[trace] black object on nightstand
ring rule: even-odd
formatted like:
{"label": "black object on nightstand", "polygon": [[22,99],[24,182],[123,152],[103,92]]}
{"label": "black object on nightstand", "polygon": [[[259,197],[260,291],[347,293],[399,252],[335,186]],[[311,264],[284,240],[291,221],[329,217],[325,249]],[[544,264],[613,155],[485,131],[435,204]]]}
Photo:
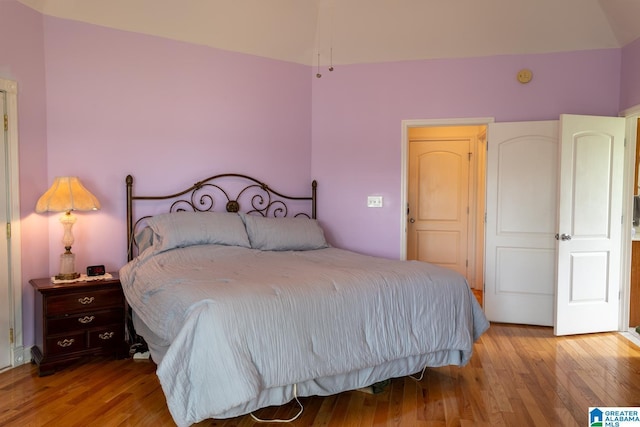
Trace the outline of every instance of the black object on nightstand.
{"label": "black object on nightstand", "polygon": [[38,365],[40,376],[52,374],[58,368],[82,357],[90,355],[107,355],[112,354],[118,358],[128,356],[127,346],[125,340],[125,301],[118,275],[113,273],[112,278],[108,279],[58,284],[52,283],[50,278],[29,280],[35,291],[35,338],[36,342],[31,351],[33,362]]}

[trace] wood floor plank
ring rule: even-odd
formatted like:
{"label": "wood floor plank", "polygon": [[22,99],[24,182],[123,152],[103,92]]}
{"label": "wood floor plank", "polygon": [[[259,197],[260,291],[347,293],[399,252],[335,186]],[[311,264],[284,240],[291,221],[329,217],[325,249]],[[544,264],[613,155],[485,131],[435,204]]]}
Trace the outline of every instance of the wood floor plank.
{"label": "wood floor plank", "polygon": [[[551,328],[515,325],[493,324],[476,344],[471,362],[465,367],[450,366],[427,369],[420,382],[408,377],[396,379],[382,392],[374,395],[355,391],[324,397],[300,397],[305,412],[290,426],[345,426],[362,427],[385,426],[417,427],[434,426],[452,427],[505,426],[578,426],[588,424],[588,406],[640,406],[640,348],[618,333],[594,334],[570,337],[555,337]],[[161,387],[155,374],[156,366],[150,361],[87,358],[71,365],[51,376],[38,377],[35,366],[23,365],[0,374],[0,426],[61,426],[68,427],[92,425],[120,427],[151,427],[174,426]],[[273,423],[261,424],[247,415],[223,420],[204,420],[195,426],[246,427],[283,425]],[[255,412],[261,417],[289,418],[297,412],[297,404],[291,402],[279,407],[265,408]]]}

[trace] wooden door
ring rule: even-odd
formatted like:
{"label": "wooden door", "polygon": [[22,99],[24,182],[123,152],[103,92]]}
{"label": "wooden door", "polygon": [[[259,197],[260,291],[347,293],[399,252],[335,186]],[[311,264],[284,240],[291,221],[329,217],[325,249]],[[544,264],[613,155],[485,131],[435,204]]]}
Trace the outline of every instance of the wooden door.
{"label": "wooden door", "polygon": [[541,122],[495,123],[489,124],[488,137],[486,205],[485,283],[484,308],[489,321],[549,326],[553,325],[553,311],[555,280],[555,244],[557,201],[557,183],[558,121],[543,121]]}
{"label": "wooden door", "polygon": [[469,182],[470,138],[421,141],[409,141],[409,193],[407,255],[408,259],[424,261],[452,269],[468,277]]}
{"label": "wooden door", "polygon": [[559,335],[600,332],[617,330],[619,325],[623,177],[625,141],[625,118],[569,115],[562,115],[560,119],[560,172],[557,257],[557,279],[554,334]]}

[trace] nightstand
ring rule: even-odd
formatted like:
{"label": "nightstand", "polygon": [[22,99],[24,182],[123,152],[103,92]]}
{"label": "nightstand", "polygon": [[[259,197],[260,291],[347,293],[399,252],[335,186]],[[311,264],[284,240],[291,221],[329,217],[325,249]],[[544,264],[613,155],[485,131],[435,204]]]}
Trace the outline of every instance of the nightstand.
{"label": "nightstand", "polygon": [[113,354],[118,358],[126,356],[125,329],[125,301],[118,275],[112,273],[113,278],[109,279],[59,284],[53,284],[50,278],[29,280],[35,291],[35,336],[36,344],[31,351],[33,362],[38,365],[40,376],[52,374],[57,368],[87,355],[106,355]]}

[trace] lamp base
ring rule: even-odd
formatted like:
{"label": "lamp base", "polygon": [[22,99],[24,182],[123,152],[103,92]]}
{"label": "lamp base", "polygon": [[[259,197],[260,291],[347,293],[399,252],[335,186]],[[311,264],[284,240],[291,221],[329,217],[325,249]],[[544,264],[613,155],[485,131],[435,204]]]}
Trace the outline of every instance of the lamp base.
{"label": "lamp base", "polygon": [[76,279],[80,277],[80,274],[78,273],[64,273],[66,274],[61,274],[55,275],[55,279],[58,280],[72,280]]}
{"label": "lamp base", "polygon": [[66,246],[66,252],[60,255],[60,273],[54,277],[58,280],[72,280],[76,279],[81,276],[75,271],[75,254],[70,252],[71,246]]}

